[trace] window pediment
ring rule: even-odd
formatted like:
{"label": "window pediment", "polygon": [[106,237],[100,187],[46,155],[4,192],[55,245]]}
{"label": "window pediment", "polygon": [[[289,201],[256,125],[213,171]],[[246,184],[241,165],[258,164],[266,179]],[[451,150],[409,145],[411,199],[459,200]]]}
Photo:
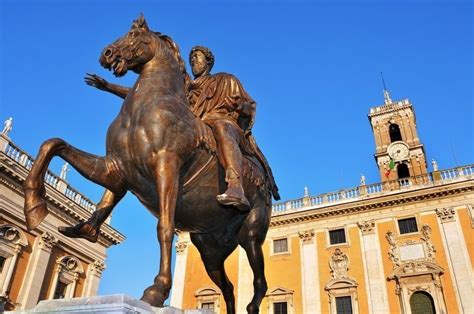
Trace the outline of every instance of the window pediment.
{"label": "window pediment", "polygon": [[14,245],[27,246],[28,242],[26,237],[22,230],[15,226],[10,224],[2,224],[4,225],[0,225],[0,239],[5,242],[9,244]]}
{"label": "window pediment", "polygon": [[330,280],[327,284],[325,288],[325,290],[341,289],[345,288],[356,287],[358,286],[357,282],[353,279],[349,277],[342,277],[344,278],[339,278]]}
{"label": "window pediment", "polygon": [[206,287],[204,288],[199,289],[194,293],[195,297],[202,297],[219,295],[220,293],[215,289],[210,287]]}
{"label": "window pediment", "polygon": [[439,276],[444,273],[443,268],[433,263],[425,261],[414,261],[412,262],[405,263],[395,268],[391,273],[388,278],[389,280],[394,279],[399,279],[405,277],[417,276],[427,274],[431,274]]}
{"label": "window pediment", "polygon": [[271,289],[269,293],[267,293],[267,296],[276,296],[287,295],[291,295],[295,292],[292,290],[291,290],[281,287],[278,286],[272,289]]}

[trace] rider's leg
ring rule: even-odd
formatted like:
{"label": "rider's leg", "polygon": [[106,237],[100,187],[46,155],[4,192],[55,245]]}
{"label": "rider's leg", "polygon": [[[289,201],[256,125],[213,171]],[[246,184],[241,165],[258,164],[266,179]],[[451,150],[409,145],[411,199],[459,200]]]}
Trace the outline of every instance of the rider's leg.
{"label": "rider's leg", "polygon": [[217,200],[224,205],[232,205],[241,210],[248,210],[250,207],[249,203],[245,195],[242,182],[242,154],[239,145],[240,134],[237,126],[232,122],[225,120],[217,120],[210,123],[212,129],[216,140],[220,159],[226,171],[226,181],[228,184],[228,188],[224,193],[217,196]]}
{"label": "rider's leg", "polygon": [[71,227],[58,227],[58,231],[63,234],[69,237],[76,238],[83,238],[88,240],[92,242],[97,242],[98,237],[100,233],[100,228],[104,221],[108,218],[116,204],[122,199],[125,194],[126,190],[120,194],[115,194],[109,190],[105,190],[105,191],[98,205],[96,210],[88,220],[80,223],[75,226]]}

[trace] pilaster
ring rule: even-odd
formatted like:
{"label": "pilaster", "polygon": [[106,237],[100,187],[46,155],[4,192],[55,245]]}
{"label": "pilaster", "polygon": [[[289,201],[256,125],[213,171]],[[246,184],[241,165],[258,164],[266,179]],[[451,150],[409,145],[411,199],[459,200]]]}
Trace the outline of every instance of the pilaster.
{"label": "pilaster", "polygon": [[317,313],[321,312],[321,303],[319,289],[319,279],[317,253],[317,245],[315,239],[315,234],[314,230],[309,230],[307,231],[299,232],[301,248],[301,273],[303,308],[303,313]]}
{"label": "pilaster", "polygon": [[46,231],[41,236],[37,237],[30,258],[26,271],[23,283],[18,297],[19,309],[27,309],[32,308],[37,304],[41,287],[45,276],[46,268],[48,264],[53,246],[55,246],[57,242],[56,238]]}
{"label": "pilaster", "polygon": [[237,313],[246,313],[246,307],[250,302],[253,296],[253,284],[252,280],[253,278],[253,274],[249,263],[247,257],[245,250],[239,246],[238,250],[238,286],[236,310]]}
{"label": "pilaster", "polygon": [[179,239],[176,245],[176,258],[173,279],[173,285],[171,298],[170,305],[177,308],[182,308],[183,305],[184,289],[186,271],[186,267],[188,255],[188,241]]}
{"label": "pilaster", "polygon": [[362,237],[362,248],[364,260],[365,270],[369,300],[369,313],[390,313],[388,302],[388,299],[384,275],[382,267],[383,263],[381,259],[381,252],[375,230],[375,220],[370,220],[368,221],[362,221],[357,223],[361,231]]}
{"label": "pilaster", "polygon": [[474,289],[472,281],[472,269],[469,260],[464,259],[465,250],[466,246],[463,235],[456,221],[456,211],[452,208],[443,208],[435,210],[439,219],[446,248],[448,255],[448,263],[451,268],[457,293],[460,301],[461,312],[468,313],[472,310],[474,305],[473,302]]}
{"label": "pilaster", "polygon": [[87,275],[84,289],[83,296],[93,296],[97,295],[97,293],[101,276],[103,271],[106,267],[104,261],[100,260],[96,260],[92,263],[88,265]]}

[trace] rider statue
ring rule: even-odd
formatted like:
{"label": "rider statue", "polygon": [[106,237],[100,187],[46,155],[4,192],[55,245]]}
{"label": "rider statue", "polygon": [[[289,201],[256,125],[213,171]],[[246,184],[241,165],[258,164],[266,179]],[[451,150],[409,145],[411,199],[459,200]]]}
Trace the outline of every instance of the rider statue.
{"label": "rider statue", "polygon": [[[270,182],[270,187],[275,199],[279,199],[278,190],[268,163],[256,144],[251,132],[255,117],[256,103],[247,93],[238,79],[233,75],[226,73],[209,74],[214,64],[214,57],[210,49],[202,46],[194,46],[190,52],[189,59],[194,79],[193,81],[185,73],[186,91],[189,104],[194,114],[211,128],[217,144],[218,157],[226,172],[225,178],[228,185],[225,192],[217,196],[217,201],[224,205],[231,205],[243,211],[248,210],[250,205],[245,195],[242,183],[243,168],[241,147],[249,146],[264,168]],[[112,93],[120,97],[125,98],[130,89],[122,86],[110,83],[98,76],[89,74],[85,79],[87,84]]]}
{"label": "rider statue", "polygon": [[228,185],[227,189],[224,193],[217,196],[217,200],[224,205],[233,205],[242,210],[249,210],[249,202],[245,196],[242,184],[242,154],[239,145],[244,137],[244,132],[250,133],[255,113],[256,104],[243,88],[238,79],[230,74],[225,73],[209,74],[214,64],[214,56],[208,48],[200,46],[192,47],[189,60],[194,78],[187,86],[187,95],[190,106],[197,117],[211,127],[217,144],[219,158],[226,171],[225,179]]}

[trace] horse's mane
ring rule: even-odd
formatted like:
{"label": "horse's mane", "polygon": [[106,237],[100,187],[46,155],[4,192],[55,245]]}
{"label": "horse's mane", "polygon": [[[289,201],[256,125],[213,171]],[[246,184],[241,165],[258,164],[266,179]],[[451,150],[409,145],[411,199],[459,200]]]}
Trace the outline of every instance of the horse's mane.
{"label": "horse's mane", "polygon": [[183,78],[186,82],[186,76],[188,76],[188,74],[185,67],[185,63],[181,56],[180,50],[178,46],[170,36],[163,34],[159,32],[154,32],[154,34],[158,36],[161,40],[163,40],[171,51],[173,55],[178,63],[180,70],[183,75]]}

